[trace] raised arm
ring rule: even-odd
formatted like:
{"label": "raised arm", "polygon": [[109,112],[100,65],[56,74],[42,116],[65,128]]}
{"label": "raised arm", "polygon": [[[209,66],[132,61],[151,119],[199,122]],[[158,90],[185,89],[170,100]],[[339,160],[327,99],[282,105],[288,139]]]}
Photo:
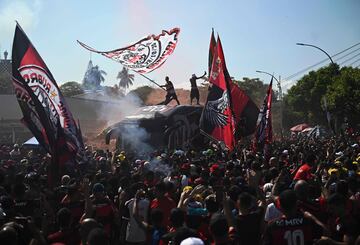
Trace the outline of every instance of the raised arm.
{"label": "raised arm", "polygon": [[200,79],[205,77],[207,73],[206,74],[206,70],[203,75],[200,77],[196,77],[196,79]]}

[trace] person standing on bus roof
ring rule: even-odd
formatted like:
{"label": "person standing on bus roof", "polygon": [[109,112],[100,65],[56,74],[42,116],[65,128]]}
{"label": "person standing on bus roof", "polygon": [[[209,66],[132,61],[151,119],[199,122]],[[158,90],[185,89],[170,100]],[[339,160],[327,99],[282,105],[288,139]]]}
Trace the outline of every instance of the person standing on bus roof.
{"label": "person standing on bus roof", "polygon": [[177,104],[180,105],[180,103],[178,99],[172,82],[170,81],[168,76],[166,76],[165,79],[166,83],[165,85],[161,85],[160,87],[165,88],[167,93],[164,101],[158,104],[159,105],[167,105],[172,99],[176,100]]}

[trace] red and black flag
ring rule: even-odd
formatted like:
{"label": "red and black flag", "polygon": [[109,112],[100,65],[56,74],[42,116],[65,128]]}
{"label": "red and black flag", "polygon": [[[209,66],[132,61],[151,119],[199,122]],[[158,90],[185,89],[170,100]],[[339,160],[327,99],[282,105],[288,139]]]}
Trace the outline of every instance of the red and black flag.
{"label": "red and black flag", "polygon": [[210,42],[209,48],[208,65],[208,72],[209,76],[210,76],[212,64],[213,60],[214,52],[216,48],[216,42],[214,34],[214,29],[212,29],[211,37]]}
{"label": "red and black flag", "polygon": [[[77,152],[82,150],[81,137],[78,133],[78,128],[66,102],[57,85],[55,79],[35,48],[19,25],[17,24],[13,43],[12,54],[12,67],[13,83],[17,99],[24,116],[22,120],[34,135],[38,141],[48,153],[55,155],[59,145],[59,141],[66,141],[66,148],[68,153],[74,156]],[[60,161],[55,164],[61,164]]]}
{"label": "red and black flag", "polygon": [[200,129],[206,134],[217,140],[224,142],[224,143],[230,151],[234,148],[234,122],[233,113],[231,107],[231,98],[228,81],[225,75],[226,65],[222,47],[219,37],[216,44],[216,48],[213,54],[213,58],[211,70],[209,77],[209,81],[212,85],[209,92],[207,99],[200,121]]}
{"label": "red and black flag", "polygon": [[[238,140],[243,137],[250,135],[255,131],[258,117],[259,111],[258,107],[256,105],[251,99],[237,84],[233,82],[226,67],[224,62],[224,73],[227,85],[230,92],[230,97],[231,109],[233,114],[234,120],[234,129],[235,139]],[[221,59],[226,60],[222,55]],[[220,42],[220,39],[217,40]]]}
{"label": "red and black flag", "polygon": [[242,137],[248,136],[255,132],[257,120],[259,114],[259,110],[255,103],[251,99],[238,85],[231,81],[230,89],[231,87],[232,108],[234,113],[235,125],[235,139],[238,140]]}
{"label": "red and black flag", "polygon": [[264,99],[263,105],[259,114],[258,123],[255,136],[254,149],[255,151],[259,151],[263,150],[265,156],[267,160],[269,156],[269,148],[272,141],[272,122],[271,117],[272,95],[272,88],[273,78],[272,78],[268,88],[267,93]]}

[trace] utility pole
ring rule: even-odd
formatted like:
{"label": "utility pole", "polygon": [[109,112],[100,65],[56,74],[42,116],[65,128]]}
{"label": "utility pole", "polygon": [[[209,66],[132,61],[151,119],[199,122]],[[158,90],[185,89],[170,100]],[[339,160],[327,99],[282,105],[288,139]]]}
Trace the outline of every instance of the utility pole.
{"label": "utility pole", "polygon": [[281,137],[283,140],[283,96],[281,84],[281,77],[279,74],[279,79],[277,84],[278,86],[279,93],[280,109],[280,123],[281,133]]}

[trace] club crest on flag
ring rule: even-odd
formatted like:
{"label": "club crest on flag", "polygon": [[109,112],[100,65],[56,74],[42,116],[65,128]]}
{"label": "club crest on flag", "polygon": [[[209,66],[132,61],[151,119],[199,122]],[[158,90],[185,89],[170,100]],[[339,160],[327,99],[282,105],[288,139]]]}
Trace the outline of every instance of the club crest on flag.
{"label": "club crest on flag", "polygon": [[211,126],[222,127],[228,124],[228,115],[224,114],[225,110],[229,107],[229,100],[227,91],[224,91],[222,95],[219,99],[211,101],[208,101],[204,109],[204,118]]}
{"label": "club crest on flag", "polygon": [[133,44],[126,47],[110,51],[98,51],[79,41],[77,42],[86,49],[93,52],[98,53],[102,55],[118,62],[129,69],[130,69],[141,74],[151,72],[156,69],[160,67],[173,52],[177,44],[178,39],[178,35],[180,31],[180,28],[175,28],[169,31],[163,31],[159,36],[152,35],[148,36]]}

